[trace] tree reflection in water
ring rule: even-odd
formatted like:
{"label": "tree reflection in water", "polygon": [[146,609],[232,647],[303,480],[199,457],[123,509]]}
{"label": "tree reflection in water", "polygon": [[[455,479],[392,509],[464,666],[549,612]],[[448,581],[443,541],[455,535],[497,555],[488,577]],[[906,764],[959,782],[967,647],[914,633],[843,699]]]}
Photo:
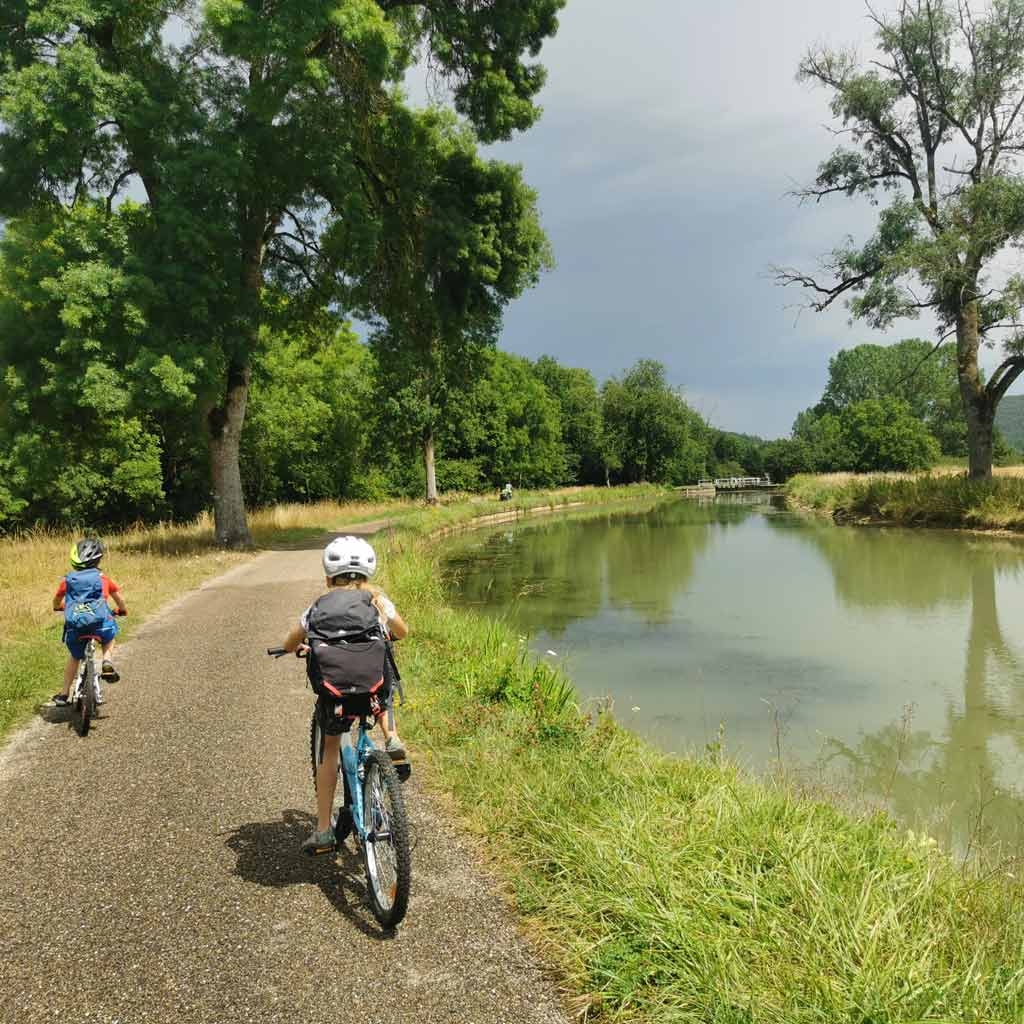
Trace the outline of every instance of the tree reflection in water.
{"label": "tree reflection in water", "polygon": [[[699,556],[705,551],[715,531],[743,521],[752,511],[742,503],[715,510],[695,502],[674,500],[643,511],[630,510],[563,516],[546,521],[517,523],[488,533],[470,535],[452,547],[445,569],[459,578],[460,604],[505,608],[516,628],[527,634],[543,632],[557,639],[572,622],[597,617],[605,607],[630,610],[652,627],[670,618],[675,598],[688,587]],[[528,530],[528,543],[523,543],[523,532]]]}
{"label": "tree reflection in water", "polygon": [[834,767],[840,764],[858,792],[885,802],[896,816],[913,827],[925,828],[947,848],[963,855],[1024,852],[1024,780],[1019,769],[1024,762],[1024,662],[1006,640],[1000,624],[996,587],[999,576],[1019,574],[1024,568],[1024,548],[1015,542],[944,533],[915,534],[910,539],[904,531],[885,531],[866,542],[858,529],[816,525],[803,534],[829,559],[839,600],[857,607],[929,608],[945,602],[970,602],[961,702],[947,702],[945,736],[914,728],[912,705],[901,721],[864,736],[855,747],[834,739],[827,741],[823,762]]}

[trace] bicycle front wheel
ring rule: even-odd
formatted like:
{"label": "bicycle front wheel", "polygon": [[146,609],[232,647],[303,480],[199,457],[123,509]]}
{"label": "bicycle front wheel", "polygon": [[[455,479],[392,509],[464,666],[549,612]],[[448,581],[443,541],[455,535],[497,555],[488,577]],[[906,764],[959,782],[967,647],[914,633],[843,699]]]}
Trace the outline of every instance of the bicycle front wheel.
{"label": "bicycle front wheel", "polygon": [[363,848],[368,887],[374,915],[383,927],[394,927],[403,919],[407,911],[411,885],[411,857],[407,816],[399,780],[388,756],[383,751],[373,750],[366,760],[363,787],[364,821],[367,833]]}

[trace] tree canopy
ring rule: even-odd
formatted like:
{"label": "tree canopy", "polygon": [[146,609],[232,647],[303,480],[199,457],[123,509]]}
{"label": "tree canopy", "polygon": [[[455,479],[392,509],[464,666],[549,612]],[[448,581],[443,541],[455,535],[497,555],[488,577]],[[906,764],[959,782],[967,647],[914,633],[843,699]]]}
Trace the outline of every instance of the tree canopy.
{"label": "tree canopy", "polygon": [[[875,233],[860,246],[850,241],[837,246],[823,261],[822,276],[787,268],[778,269],[779,281],[809,289],[813,308],[820,310],[843,298],[854,316],[877,328],[928,311],[938,319],[940,336],[955,335],[959,389],[966,419],[971,476],[991,475],[994,410],[1010,385],[1024,370],[1024,335],[1019,327],[1024,278],[995,273],[995,260],[1024,236],[1024,180],[1018,170],[1024,139],[1024,0],[993,0],[981,11],[965,0],[903,0],[893,17],[868,12],[875,25],[879,58],[864,63],[852,52],[813,48],[800,64],[799,79],[826,87],[831,95],[831,112],[843,127],[836,133],[849,140],[820,165],[815,183],[798,194],[816,202],[833,195],[866,196],[880,208]],[[986,382],[978,365],[979,347],[986,342],[1002,342],[1005,358]]]}
{"label": "tree canopy", "polygon": [[110,214],[133,182],[144,197],[144,223],[130,244],[136,274],[147,279],[146,341],[181,377],[192,376],[189,388],[205,429],[219,539],[228,545],[247,542],[239,453],[253,364],[278,291],[289,295],[292,320],[305,308],[315,313],[343,295],[349,269],[322,241],[339,221],[373,239],[378,230],[367,195],[382,190],[379,140],[408,115],[399,85],[415,59],[427,59],[447,84],[456,109],[483,141],[497,141],[531,125],[540,112],[533,101],[545,78],[536,58],[545,39],[554,34],[563,0],[457,0],[443,4],[397,0],[209,0],[205,3],[142,0],[0,0],[0,216],[19,217],[47,207],[68,215],[89,202]]}

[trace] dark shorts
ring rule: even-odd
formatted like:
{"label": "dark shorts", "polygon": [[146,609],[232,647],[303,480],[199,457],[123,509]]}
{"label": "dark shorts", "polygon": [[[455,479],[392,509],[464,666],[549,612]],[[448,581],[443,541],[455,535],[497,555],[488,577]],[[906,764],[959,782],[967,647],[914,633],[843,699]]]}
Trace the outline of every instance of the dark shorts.
{"label": "dark shorts", "polygon": [[318,721],[325,734],[332,736],[341,735],[350,731],[354,722],[365,715],[371,716],[375,719],[383,715],[389,705],[390,693],[382,690],[375,694],[350,697],[341,702],[332,698],[318,697],[315,709]]}
{"label": "dark shorts", "polygon": [[80,661],[84,656],[84,650],[86,641],[85,636],[98,636],[102,646],[114,640],[118,632],[118,628],[115,619],[111,618],[99,627],[85,632],[80,636],[75,632],[65,629],[64,636],[64,641],[72,658]]}

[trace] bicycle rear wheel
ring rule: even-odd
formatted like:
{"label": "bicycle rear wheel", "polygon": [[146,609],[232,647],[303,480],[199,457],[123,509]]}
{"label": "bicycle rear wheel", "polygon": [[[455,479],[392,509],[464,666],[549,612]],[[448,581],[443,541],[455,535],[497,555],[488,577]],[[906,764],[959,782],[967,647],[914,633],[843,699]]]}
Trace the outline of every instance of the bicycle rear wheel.
{"label": "bicycle rear wheel", "polygon": [[78,731],[83,738],[89,731],[92,719],[95,717],[96,709],[95,680],[95,667],[91,652],[87,650],[83,661],[79,695],[76,704],[76,709],[78,717]]}
{"label": "bicycle rear wheel", "polygon": [[411,858],[408,821],[400,782],[388,756],[383,751],[373,750],[366,759],[362,798],[367,835],[363,848],[368,887],[374,916],[385,927],[394,927],[403,919],[407,911],[411,885]]}

